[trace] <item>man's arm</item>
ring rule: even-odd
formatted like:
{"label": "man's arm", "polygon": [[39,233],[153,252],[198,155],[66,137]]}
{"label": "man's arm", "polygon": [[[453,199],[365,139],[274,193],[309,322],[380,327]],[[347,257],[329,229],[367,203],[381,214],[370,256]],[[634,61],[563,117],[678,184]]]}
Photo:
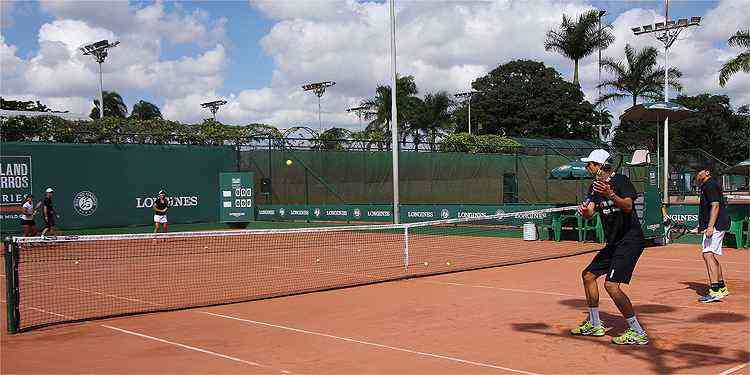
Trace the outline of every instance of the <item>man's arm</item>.
{"label": "man's arm", "polygon": [[706,233],[707,236],[711,236],[713,233],[716,222],[717,221],[720,208],[720,203],[718,202],[712,202],[711,205],[711,210],[710,215],[709,222],[707,226]]}

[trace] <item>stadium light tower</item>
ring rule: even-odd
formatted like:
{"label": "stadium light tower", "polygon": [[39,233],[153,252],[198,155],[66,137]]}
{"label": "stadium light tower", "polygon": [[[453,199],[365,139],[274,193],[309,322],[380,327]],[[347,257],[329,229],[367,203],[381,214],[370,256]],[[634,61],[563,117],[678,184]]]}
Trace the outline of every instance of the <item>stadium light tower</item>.
{"label": "stadium light tower", "polygon": [[[678,19],[677,22],[669,19],[669,0],[664,0],[665,21],[633,28],[631,29],[635,35],[652,34],[656,34],[656,39],[664,44],[664,56],[665,60],[664,81],[664,102],[668,103],[669,99],[668,80],[669,68],[669,61],[668,56],[669,50],[683,29],[693,26],[699,26],[701,21],[701,17],[695,17]],[[669,171],[668,167],[669,161],[669,154],[668,139],[669,134],[668,127],[670,117],[666,116],[664,122],[664,169],[663,182],[664,186],[663,197],[663,204],[668,204],[668,193]]]}
{"label": "stadium light tower", "polygon": [[336,83],[332,81],[325,81],[303,85],[302,88],[305,91],[312,91],[318,98],[318,106],[319,128],[319,132],[322,133],[321,108],[321,98],[325,92],[326,88],[334,86]]}
{"label": "stadium light tower", "polygon": [[92,55],[99,66],[100,84],[100,119],[104,117],[103,112],[104,112],[103,91],[102,64],[108,55],[108,50],[115,47],[121,43],[118,41],[111,43],[107,40],[102,40],[97,42],[83,46],[84,47],[79,48],[83,55]]}
{"label": "stadium light tower", "polygon": [[362,121],[363,113],[369,109],[371,108],[367,106],[356,106],[358,107],[353,107],[346,110],[348,113],[355,112],[359,120],[360,129],[361,131],[362,125]]}
{"label": "stadium light tower", "polygon": [[456,98],[463,99],[467,100],[468,104],[468,132],[470,136],[472,132],[471,129],[471,100],[472,96],[477,92],[475,91],[470,91],[468,92],[464,92],[458,93],[454,95]]}
{"label": "stadium light tower", "polygon": [[212,114],[214,121],[216,118],[216,114],[221,106],[227,104],[228,102],[224,100],[217,100],[215,101],[202,103],[201,106],[203,108],[208,108]]}

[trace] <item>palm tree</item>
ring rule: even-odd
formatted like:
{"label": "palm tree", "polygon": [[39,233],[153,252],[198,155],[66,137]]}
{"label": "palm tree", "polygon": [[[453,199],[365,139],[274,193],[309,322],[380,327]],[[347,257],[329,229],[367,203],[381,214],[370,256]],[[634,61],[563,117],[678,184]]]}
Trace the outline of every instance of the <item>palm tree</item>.
{"label": "palm tree", "polygon": [[[103,91],[104,109],[104,117],[111,117],[126,118],[128,113],[127,107],[124,102],[123,98],[116,92]],[[94,99],[94,107],[91,112],[89,117],[93,119],[99,119],[99,99]]]}
{"label": "palm tree", "polygon": [[142,120],[154,119],[155,118],[161,119],[163,118],[162,114],[157,106],[149,102],[141,100],[134,105],[130,117]]}
{"label": "palm tree", "polygon": [[419,133],[419,137],[414,137],[415,141],[415,150],[420,142],[425,136],[430,144],[430,149],[434,151],[434,147],[437,140],[441,133],[448,129],[451,123],[451,110],[455,104],[450,95],[445,90],[440,92],[427,94],[421,104],[412,127]]}
{"label": "palm tree", "polygon": [[728,39],[728,44],[733,47],[743,47],[747,49],[746,51],[742,52],[734,58],[731,59],[724,64],[720,70],[719,83],[723,88],[731,76],[740,71],[747,73],[750,73],[750,29],[745,30],[738,30],[733,36]]}
{"label": "palm tree", "polygon": [[[363,119],[370,121],[367,127],[368,131],[378,130],[382,132],[388,132],[390,128],[391,114],[391,86],[380,85],[377,87],[375,97],[361,101],[361,105],[370,108],[364,114]],[[413,104],[413,99],[418,92],[413,76],[397,77],[396,89],[397,91],[398,121],[403,130],[412,111],[408,108]]]}
{"label": "palm tree", "polygon": [[579,60],[582,59],[600,49],[605,49],[614,41],[614,37],[610,32],[611,26],[609,25],[599,28],[599,10],[590,10],[579,16],[577,21],[567,17],[567,15],[563,15],[563,19],[557,30],[549,30],[546,35],[545,46],[545,50],[550,51],[555,51],[574,61],[574,74],[573,83],[579,85]]}
{"label": "palm tree", "polygon": [[[643,98],[657,100],[661,99],[663,94],[663,86],[664,68],[656,66],[658,51],[653,47],[647,47],[642,50],[638,51],[628,44],[625,47],[626,62],[609,58],[604,58],[601,63],[603,68],[613,74],[613,78],[603,81],[598,87],[612,90],[612,92],[602,95],[597,101],[597,105],[609,101],[631,97],[633,106],[637,104],[637,98]],[[670,67],[668,83],[671,87],[679,91],[683,88],[677,80],[682,74],[678,69]]]}

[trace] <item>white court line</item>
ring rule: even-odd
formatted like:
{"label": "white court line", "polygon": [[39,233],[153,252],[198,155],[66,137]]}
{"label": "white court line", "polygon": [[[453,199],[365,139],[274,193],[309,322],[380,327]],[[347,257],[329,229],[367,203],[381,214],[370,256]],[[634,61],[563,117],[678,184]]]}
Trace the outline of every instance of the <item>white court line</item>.
{"label": "white court line", "polygon": [[[679,267],[661,266],[657,265],[637,263],[636,268],[645,267],[655,268],[670,269],[676,269],[696,271],[705,271],[705,268],[695,268]],[[731,270],[723,269],[723,273],[729,272],[746,273],[750,273],[750,271],[736,270]],[[571,260],[557,260],[564,262],[581,264],[582,262],[575,261]],[[719,262],[722,263],[724,262]]]}
{"label": "white court line", "polygon": [[[123,329],[106,325],[100,325],[103,327],[123,333],[140,337],[175,346],[207,354],[221,358],[258,367],[270,369],[271,367],[254,362],[243,360],[238,358],[214,352],[204,349],[183,344],[147,335]],[[291,372],[284,370],[279,370],[283,373],[288,374]]]}
{"label": "white court line", "polygon": [[318,336],[349,342],[409,353],[429,357],[447,360],[460,363],[502,370],[529,375],[538,375],[540,374],[500,366],[441,355],[413,350],[376,343],[344,337],[290,327],[269,323],[245,319],[232,316],[200,311],[199,313],[227,319],[275,328],[306,334]]}
{"label": "white court line", "polygon": [[729,375],[746,367],[750,366],[750,363],[746,363],[739,365],[719,373],[719,375]]}
{"label": "white court line", "polygon": [[[187,345],[143,334],[104,324],[99,324],[99,326],[105,328],[119,332],[144,338],[171,345],[186,349],[203,353],[225,359],[267,369],[274,369],[270,367],[256,362],[243,360],[238,358],[200,348]],[[60,314],[33,307],[28,308],[34,310],[44,313],[68,319],[74,319],[73,317]],[[279,370],[281,373],[290,374],[290,372],[286,370]],[[7,302],[4,300],[0,300],[3,304]]]}
{"label": "white court line", "polygon": [[[647,256],[643,259],[656,260],[672,261],[679,262],[687,262],[685,261],[695,262],[706,263],[702,260],[690,259],[679,259],[667,258],[653,257],[646,255]],[[731,264],[746,265],[749,263],[745,262],[732,262],[728,261],[720,260],[720,263],[725,264]]]}
{"label": "white court line", "polygon": [[[420,283],[426,283],[442,285],[448,285],[464,287],[487,289],[514,292],[528,293],[557,296],[579,298],[583,296],[577,295],[543,291],[535,290],[528,290],[505,288],[492,286],[469,284],[450,282],[419,280],[414,279],[412,281]],[[718,309],[698,306],[685,306],[668,304],[667,306],[680,308],[706,310],[716,311]],[[631,302],[654,304],[662,304],[662,302],[647,301],[632,299]],[[604,297],[600,297],[600,300],[615,303],[611,298]]]}

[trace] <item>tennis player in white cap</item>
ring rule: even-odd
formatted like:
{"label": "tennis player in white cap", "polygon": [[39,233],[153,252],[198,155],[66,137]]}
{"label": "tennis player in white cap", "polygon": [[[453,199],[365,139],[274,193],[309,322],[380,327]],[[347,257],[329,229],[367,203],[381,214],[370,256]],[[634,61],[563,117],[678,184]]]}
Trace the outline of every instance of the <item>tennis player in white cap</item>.
{"label": "tennis player in white cap", "polygon": [[603,336],[606,332],[599,318],[599,296],[597,280],[600,276],[606,276],[605,289],[615,303],[618,309],[627,321],[629,328],[621,335],[613,338],[612,342],[619,345],[644,345],[649,343],[648,336],[636,317],[630,300],[620,287],[621,283],[629,284],[636,264],[645,246],[644,235],[634,205],[637,195],[634,186],[626,176],[614,172],[608,161],[610,154],[602,149],[592,150],[588,157],[580,159],[586,163],[586,169],[596,177],[579,209],[580,214],[589,220],[597,211],[602,218],[607,244],[596,255],[582,273],[583,284],[589,309],[589,318],[570,331],[573,335]]}

